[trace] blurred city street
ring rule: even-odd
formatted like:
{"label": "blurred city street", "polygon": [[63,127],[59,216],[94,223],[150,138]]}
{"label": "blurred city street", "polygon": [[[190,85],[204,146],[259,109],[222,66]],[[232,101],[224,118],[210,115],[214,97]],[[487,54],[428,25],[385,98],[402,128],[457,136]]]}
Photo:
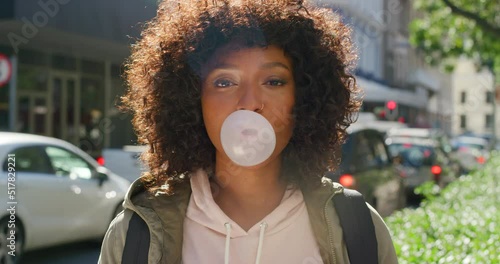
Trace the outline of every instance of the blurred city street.
{"label": "blurred city street", "polygon": [[[149,149],[146,143],[140,142],[132,125],[132,114],[119,110],[120,99],[128,88],[123,77],[132,45],[137,42],[145,25],[156,16],[160,0],[84,0],[3,0],[0,4],[0,157],[2,173],[0,181],[0,231],[0,264],[10,263],[9,250],[23,248],[21,264],[79,264],[96,263],[99,256],[101,240],[114,217],[123,210],[122,204],[130,185],[149,169],[139,157]],[[466,199],[445,200],[448,186],[463,188],[500,173],[499,157],[500,145],[500,3],[496,0],[469,1],[463,0],[310,0],[313,4],[330,10],[352,29],[352,37],[359,60],[351,73],[362,92],[363,102],[355,122],[347,128],[347,138],[334,154],[339,159],[334,170],[325,168],[324,176],[349,188],[358,190],[369,204],[398,229],[393,231],[397,241],[404,241],[405,227],[397,226],[422,212],[424,221],[437,212],[423,212],[429,208],[449,215],[481,206],[468,204]],[[484,239],[485,248],[495,244],[489,240],[498,240],[499,207],[490,206],[482,211],[492,214],[478,216],[494,223],[477,229],[495,230]],[[481,192],[491,196],[499,185],[494,178]],[[482,255],[466,263],[480,263],[489,257],[489,249],[477,250]],[[411,259],[409,245],[397,247],[398,253]],[[469,242],[452,243],[438,250],[455,249]],[[417,259],[418,263],[438,263],[433,259]],[[463,227],[477,226],[477,218]],[[444,209],[436,207],[432,200],[442,204]],[[466,258],[459,254],[455,264]],[[162,78],[163,72],[156,72],[154,77]],[[479,190],[467,198],[480,196]],[[436,236],[438,248],[443,239]]]}
{"label": "blurred city street", "polygon": [[97,263],[99,256],[100,247],[100,243],[90,242],[82,242],[78,243],[72,244],[62,246],[39,250],[27,253],[23,258],[20,264],[69,264],[67,263],[76,264],[82,264]]}

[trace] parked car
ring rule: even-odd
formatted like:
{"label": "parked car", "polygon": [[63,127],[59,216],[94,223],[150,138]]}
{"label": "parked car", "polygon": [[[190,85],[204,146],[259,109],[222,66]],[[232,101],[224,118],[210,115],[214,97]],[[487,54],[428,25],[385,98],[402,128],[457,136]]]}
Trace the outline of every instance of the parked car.
{"label": "parked car", "polygon": [[115,173],[125,178],[130,181],[133,181],[140,177],[143,172],[147,170],[147,166],[144,165],[139,158],[142,153],[147,150],[147,146],[139,145],[127,145],[122,148],[117,148],[103,149],[103,165],[110,170]]}
{"label": "parked car", "polygon": [[452,146],[450,142],[449,138],[446,134],[441,131],[436,129],[420,128],[395,128],[387,131],[387,136],[392,138],[401,137],[408,138],[406,137],[414,138],[429,139],[435,141],[437,147],[441,149],[447,156],[452,152]]}
{"label": "parked car", "polygon": [[458,171],[458,167],[453,164],[448,158],[446,154],[437,146],[436,142],[430,139],[406,137],[397,137],[393,138],[389,137],[385,141],[392,156],[397,157],[399,163],[398,167],[405,181],[405,187],[408,198],[413,197],[415,188],[426,182],[431,181],[435,182],[438,186],[443,187],[456,178]]}
{"label": "parked car", "polygon": [[339,167],[336,171],[327,173],[328,177],[348,188],[355,189],[362,193],[366,201],[379,211],[382,216],[388,216],[394,211],[406,206],[406,197],[404,191],[404,183],[394,166],[392,159],[389,153],[383,137],[377,130],[364,128],[359,125],[348,130],[348,138],[337,155],[341,160]]}
{"label": "parked car", "polygon": [[466,136],[459,136],[455,138],[454,138],[452,142],[453,147],[458,150],[462,150],[467,151],[472,150],[476,150],[483,153],[487,153],[489,149],[488,146],[489,143],[486,139],[478,137]]}
{"label": "parked car", "polygon": [[456,138],[466,137],[477,138],[484,140],[483,142],[486,142],[485,150],[489,151],[494,150],[496,146],[495,145],[497,142],[498,141],[494,139],[492,134],[490,133],[479,133],[467,132],[457,136]]}
{"label": "parked car", "polygon": [[489,158],[489,142],[485,139],[480,137],[466,136],[460,136],[452,139],[452,145],[455,152],[455,156],[460,160],[464,168],[464,171],[467,173],[473,170],[481,168],[486,163]]}
{"label": "parked car", "polygon": [[386,136],[394,139],[397,138],[416,138],[421,139],[430,140],[434,141],[435,146],[440,149],[440,150],[446,157],[450,161],[450,165],[458,172],[458,176],[465,174],[467,174],[470,170],[467,162],[464,162],[464,158],[456,153],[453,148],[452,144],[449,137],[445,133],[441,131],[436,129],[420,128],[397,128],[389,130]]}
{"label": "parked car", "polygon": [[102,239],[111,221],[122,209],[122,203],[129,186],[130,182],[111,172],[97,163],[93,158],[77,147],[65,141],[49,137],[20,133],[0,132],[0,159],[2,163],[2,170],[0,184],[0,200],[3,201],[0,212],[0,243],[2,247],[0,251],[0,263],[8,263],[7,238],[15,231],[15,246],[17,258],[24,252],[43,247],[81,240],[96,239]]}

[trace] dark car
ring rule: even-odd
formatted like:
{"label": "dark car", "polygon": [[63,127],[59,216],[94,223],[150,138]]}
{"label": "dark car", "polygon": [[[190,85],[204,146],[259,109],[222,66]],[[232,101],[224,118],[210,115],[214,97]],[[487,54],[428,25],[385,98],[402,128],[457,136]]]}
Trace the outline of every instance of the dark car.
{"label": "dark car", "polygon": [[439,148],[434,140],[428,139],[405,137],[398,137],[392,138],[390,137],[385,140],[392,156],[396,157],[399,161],[399,167],[401,174],[405,180],[405,188],[408,196],[414,196],[414,189],[426,182],[431,181],[435,182],[439,187],[444,187],[457,176],[457,167],[453,164],[445,153]]}
{"label": "dark car", "polygon": [[467,162],[465,162],[462,156],[457,154],[454,150],[449,138],[443,131],[435,129],[421,128],[396,128],[388,131],[386,137],[394,139],[399,138],[412,138],[433,141],[436,148],[439,148],[440,152],[444,155],[449,162],[449,166],[453,168],[453,171],[457,171],[458,175],[467,174],[470,170],[468,166]]}
{"label": "dark car", "polygon": [[355,129],[348,130],[348,137],[337,156],[341,155],[341,160],[339,168],[336,171],[326,174],[333,180],[340,183],[345,187],[357,190],[364,195],[365,200],[373,206],[383,216],[389,215],[394,211],[406,206],[406,198],[404,190],[404,182],[396,170],[381,133],[373,129],[368,129],[357,126]]}

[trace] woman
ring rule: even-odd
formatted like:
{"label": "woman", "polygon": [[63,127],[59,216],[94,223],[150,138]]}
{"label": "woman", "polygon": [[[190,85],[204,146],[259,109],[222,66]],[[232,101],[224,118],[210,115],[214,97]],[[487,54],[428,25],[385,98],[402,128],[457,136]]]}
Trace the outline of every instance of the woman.
{"label": "woman", "polygon": [[[126,72],[129,89],[123,100],[124,106],[133,112],[133,123],[141,142],[149,145],[149,151],[141,156],[151,170],[132,184],[124,204],[125,210],[112,223],[103,242],[100,263],[121,263],[129,222],[135,212],[147,223],[151,237],[148,259],[150,263],[350,263],[331,197],[341,192],[343,187],[322,177],[327,170],[333,170],[338,163],[333,154],[343,141],[352,116],[359,108],[358,91],[351,71],[355,57],[351,46],[350,31],[331,11],[310,7],[300,1],[197,1],[165,1],[160,4],[157,17],[147,25],[139,42],[134,47]],[[377,236],[379,263],[397,263],[389,232],[379,215],[371,208]]]}

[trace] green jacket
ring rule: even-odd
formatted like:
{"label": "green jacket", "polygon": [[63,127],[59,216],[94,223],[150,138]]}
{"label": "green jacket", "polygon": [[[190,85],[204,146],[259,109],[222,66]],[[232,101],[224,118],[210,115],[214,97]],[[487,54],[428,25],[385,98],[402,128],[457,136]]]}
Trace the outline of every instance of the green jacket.
{"label": "green jacket", "polygon": [[[136,180],[129,189],[124,202],[125,210],[112,221],[104,239],[98,263],[107,264],[120,264],[122,260],[122,255],[130,218],[135,211],[148,225],[150,232],[149,264],[158,263],[178,264],[182,263],[183,226],[191,192],[189,186],[171,196],[154,196],[145,190],[140,180]],[[303,190],[303,195],[308,211],[312,227],[315,235],[324,264],[349,263],[348,257],[339,220],[332,201],[333,196],[343,191],[343,187],[324,177],[321,188],[307,192]],[[380,264],[387,264],[398,263],[393,244],[388,230],[380,215],[369,205],[374,224],[377,238]]]}

